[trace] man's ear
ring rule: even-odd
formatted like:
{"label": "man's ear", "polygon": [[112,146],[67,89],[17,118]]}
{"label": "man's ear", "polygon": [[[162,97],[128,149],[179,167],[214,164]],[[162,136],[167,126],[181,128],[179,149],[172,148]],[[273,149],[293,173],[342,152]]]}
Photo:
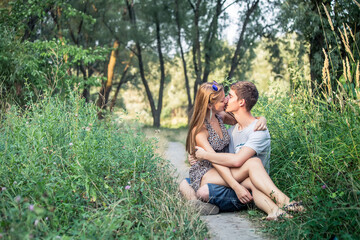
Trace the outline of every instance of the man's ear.
{"label": "man's ear", "polygon": [[239,106],[241,107],[245,106],[245,99],[240,99],[239,102]]}
{"label": "man's ear", "polygon": [[209,108],[207,109],[211,109],[212,108],[212,104],[210,102],[207,107]]}

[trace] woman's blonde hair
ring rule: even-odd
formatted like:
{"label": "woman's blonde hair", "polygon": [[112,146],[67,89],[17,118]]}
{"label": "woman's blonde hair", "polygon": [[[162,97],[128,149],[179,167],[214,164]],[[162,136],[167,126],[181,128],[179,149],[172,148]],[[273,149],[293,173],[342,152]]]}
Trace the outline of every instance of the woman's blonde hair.
{"label": "woman's blonde hair", "polygon": [[200,131],[205,121],[205,119],[208,108],[209,103],[214,104],[221,100],[220,98],[223,90],[223,86],[216,83],[203,83],[200,87],[197,93],[193,109],[192,117],[191,117],[186,143],[186,151],[190,154],[194,154],[195,148],[195,137]]}

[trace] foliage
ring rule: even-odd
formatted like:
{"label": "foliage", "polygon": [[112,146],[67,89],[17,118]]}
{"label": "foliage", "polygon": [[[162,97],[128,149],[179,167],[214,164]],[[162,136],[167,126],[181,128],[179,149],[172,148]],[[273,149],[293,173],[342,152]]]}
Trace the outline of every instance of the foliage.
{"label": "foliage", "polygon": [[[329,55],[332,71],[331,84],[334,89],[338,86],[337,81],[342,74],[343,65],[342,60],[346,53],[346,49],[340,46],[342,41],[340,31],[344,31],[347,27],[357,31],[359,27],[360,8],[356,4],[354,0],[348,0],[340,1],[328,0],[324,1],[320,0],[309,1],[289,0],[281,1],[280,8],[279,23],[286,32],[290,31],[298,33],[299,40],[310,44],[309,54],[311,69],[311,78],[313,82],[312,90],[322,90],[316,86],[322,83],[322,69],[325,58],[323,54],[323,48],[327,51]],[[352,48],[359,45],[359,33],[354,32],[355,38],[349,38],[349,44]],[[327,21],[331,18],[331,24]]]}
{"label": "foliage", "polygon": [[[55,3],[47,3],[43,5],[26,8],[18,2],[16,1],[10,3],[12,7],[20,7],[16,10],[3,10],[0,17],[0,48],[0,85],[1,103],[2,109],[7,102],[11,104],[15,102],[22,106],[31,100],[35,100],[45,92],[58,93],[67,93],[68,87],[76,83],[81,83],[81,87],[85,84],[82,77],[72,71],[81,64],[87,65],[94,62],[103,61],[108,49],[100,47],[94,48],[85,48],[78,46],[67,44],[65,39],[40,40],[32,41],[22,38],[24,30],[27,26],[21,19],[23,18],[33,16],[45,18],[44,10]],[[98,84],[98,77],[87,78],[86,84],[90,85],[94,85]],[[44,29],[38,29],[39,33],[45,31]]]}
{"label": "foliage", "polygon": [[360,153],[358,146],[360,139],[360,132],[358,127],[360,123],[360,107],[359,100],[353,99],[353,95],[349,94],[344,88],[328,93],[324,90],[324,96],[312,96],[310,87],[302,86],[290,98],[276,97],[262,99],[257,107],[257,115],[263,115],[268,118],[272,141],[272,149],[271,176],[277,186],[294,199],[302,200],[307,210],[304,214],[295,215],[294,219],[280,223],[268,223],[269,231],[277,235],[282,239],[329,239],[333,237],[340,239],[357,239],[360,235],[360,206],[359,202],[360,192]]}
{"label": "foliage", "polygon": [[177,197],[177,186],[174,182],[166,162],[154,154],[153,141],[145,140],[144,136],[135,128],[124,123],[118,125],[110,121],[98,121],[96,107],[85,103],[76,93],[65,100],[54,97],[44,96],[43,100],[28,106],[25,111],[13,106],[0,124],[0,236],[11,239],[45,238],[80,239],[155,239],[172,238],[193,239],[206,237],[205,227],[195,213],[186,208],[185,203]]}

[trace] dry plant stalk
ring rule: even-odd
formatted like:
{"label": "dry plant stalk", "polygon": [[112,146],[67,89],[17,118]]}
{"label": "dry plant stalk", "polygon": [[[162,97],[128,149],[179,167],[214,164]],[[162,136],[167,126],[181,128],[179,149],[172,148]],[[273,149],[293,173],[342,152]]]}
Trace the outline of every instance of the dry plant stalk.
{"label": "dry plant stalk", "polygon": [[348,24],[346,24],[348,31],[349,29],[350,34],[354,41],[355,41],[355,36],[352,31]]}
{"label": "dry plant stalk", "polygon": [[332,92],[331,81],[329,69],[329,61],[328,57],[324,48],[323,47],[323,52],[325,57],[324,64],[322,71],[322,75],[324,83],[327,85],[328,92],[329,96],[333,95],[331,94]]}
{"label": "dry plant stalk", "polygon": [[352,78],[351,71],[348,57],[346,57],[346,61],[347,71],[347,75],[349,82],[352,82]]}
{"label": "dry plant stalk", "polygon": [[353,0],[358,7],[360,8],[360,4],[355,0]]}
{"label": "dry plant stalk", "polygon": [[346,37],[347,42],[346,40],[345,42],[344,36],[340,28],[338,28],[339,32],[340,32],[341,38],[346,50],[350,55],[353,61],[355,62],[353,55],[350,49],[347,36],[346,31],[346,29],[344,29],[344,30]]}
{"label": "dry plant stalk", "polygon": [[328,12],[327,9],[323,3],[322,4],[328,19],[328,21],[331,27],[332,31],[334,31],[334,27],[332,21]]}
{"label": "dry plant stalk", "polygon": [[344,33],[347,45],[349,46],[349,40],[347,35],[347,31],[344,23],[343,22]]}

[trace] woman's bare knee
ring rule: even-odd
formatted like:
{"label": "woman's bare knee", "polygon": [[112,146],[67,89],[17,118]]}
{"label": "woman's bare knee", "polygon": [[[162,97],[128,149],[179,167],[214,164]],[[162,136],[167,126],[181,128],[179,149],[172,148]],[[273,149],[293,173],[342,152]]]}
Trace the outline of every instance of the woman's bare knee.
{"label": "woman's bare knee", "polygon": [[196,194],[194,190],[189,184],[186,180],[184,180],[180,183],[179,188],[179,190],[181,194],[186,198],[184,199],[191,200],[195,200],[197,199]]}

